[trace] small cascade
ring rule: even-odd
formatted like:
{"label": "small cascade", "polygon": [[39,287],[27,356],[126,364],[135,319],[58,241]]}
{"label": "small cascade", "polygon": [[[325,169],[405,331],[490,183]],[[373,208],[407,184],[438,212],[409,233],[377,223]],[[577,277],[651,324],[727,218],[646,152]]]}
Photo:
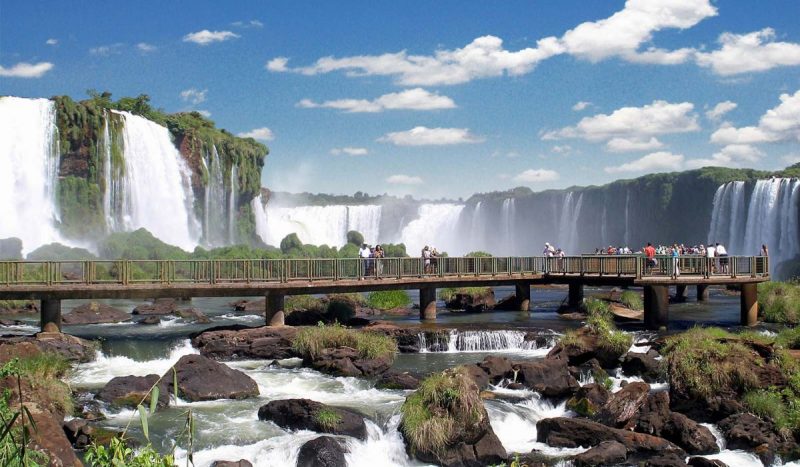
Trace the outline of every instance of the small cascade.
{"label": "small cascade", "polygon": [[515,352],[526,351],[549,350],[555,343],[554,339],[547,339],[547,344],[541,348],[537,340],[527,340],[528,333],[521,331],[506,330],[490,331],[460,330],[451,330],[447,332],[422,332],[418,333],[418,344],[421,353],[434,352],[500,352],[504,351]]}
{"label": "small cascade", "polygon": [[405,244],[408,254],[412,256],[418,255],[425,245],[434,246],[440,251],[445,251],[452,255],[464,254],[468,246],[463,240],[457,228],[459,217],[464,207],[463,205],[448,203],[440,203],[438,204],[421,204],[418,209],[418,217],[403,228],[398,241]]}
{"label": "small cascade", "polygon": [[237,201],[237,196],[239,188],[238,175],[238,169],[236,165],[231,166],[231,172],[228,195],[227,227],[228,235],[227,241],[230,246],[236,243],[236,231]]}
{"label": "small cascade", "polygon": [[61,240],[55,224],[59,219],[56,200],[59,164],[58,130],[55,124],[56,115],[54,103],[46,99],[27,99],[12,97],[0,97],[0,238],[15,237],[22,239],[24,253],[30,252],[42,245]]}

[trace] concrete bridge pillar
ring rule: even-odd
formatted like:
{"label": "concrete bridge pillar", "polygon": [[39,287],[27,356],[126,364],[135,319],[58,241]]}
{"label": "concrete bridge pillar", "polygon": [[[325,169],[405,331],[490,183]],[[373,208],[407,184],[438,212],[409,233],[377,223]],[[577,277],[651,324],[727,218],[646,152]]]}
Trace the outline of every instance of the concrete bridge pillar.
{"label": "concrete bridge pillar", "polygon": [[708,285],[699,284],[698,286],[697,284],[697,301],[708,301],[709,297],[709,294]]}
{"label": "concrete bridge pillar", "polygon": [[741,303],[741,320],[740,324],[744,326],[752,326],[757,324],[758,320],[757,283],[745,283],[747,284],[742,284],[740,297]]}
{"label": "concrete bridge pillar", "polygon": [[40,323],[42,331],[45,331],[48,324],[54,324],[60,333],[62,326],[61,300],[53,299],[42,299],[40,305],[40,314],[41,318]]}
{"label": "concrete bridge pillar", "polygon": [[684,302],[687,300],[688,296],[687,285],[676,285],[675,301],[678,302]]}
{"label": "concrete bridge pillar", "polygon": [[266,297],[266,324],[270,326],[283,326],[285,317],[284,310],[285,294],[273,293],[269,292]]}
{"label": "concrete bridge pillar", "polygon": [[515,295],[519,303],[519,311],[529,311],[530,309],[531,288],[530,283],[524,282],[520,282],[515,284]]}
{"label": "concrete bridge pillar", "polygon": [[667,329],[669,316],[668,317],[669,293],[668,286],[656,285],[648,285],[644,287],[644,324],[647,329],[654,330]]}
{"label": "concrete bridge pillar", "polygon": [[436,320],[436,287],[424,287],[419,289],[420,305],[420,320]]}
{"label": "concrete bridge pillar", "polygon": [[570,308],[579,306],[583,303],[584,299],[584,287],[582,283],[576,283],[570,283],[569,286],[568,301],[568,305]]}

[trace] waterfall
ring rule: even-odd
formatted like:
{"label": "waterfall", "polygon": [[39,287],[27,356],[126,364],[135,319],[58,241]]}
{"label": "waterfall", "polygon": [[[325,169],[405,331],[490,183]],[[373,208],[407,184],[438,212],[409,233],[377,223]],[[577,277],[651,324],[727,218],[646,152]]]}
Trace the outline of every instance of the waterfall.
{"label": "waterfall", "polygon": [[106,225],[109,230],[115,230],[115,225],[113,211],[112,207],[113,203],[114,190],[112,190],[112,184],[114,179],[112,175],[112,145],[108,113],[104,111],[104,120],[103,131],[101,139],[98,143],[99,150],[102,150],[103,164],[103,177],[104,189],[103,200],[104,216],[106,220]]}
{"label": "waterfall", "polygon": [[503,232],[502,237],[505,243],[497,250],[502,254],[512,255],[515,250],[514,246],[515,218],[516,214],[515,209],[515,202],[514,198],[507,198],[503,201],[502,208],[502,224]]}
{"label": "waterfall", "polygon": [[198,243],[198,223],[193,212],[194,197],[191,187],[191,175],[188,167],[173,143],[169,132],[166,128],[142,117],[126,112],[112,111],[122,116],[123,122],[123,138],[125,175],[120,184],[124,195],[124,201],[120,215],[122,228],[117,230],[133,230],[144,227],[158,238],[167,243],[178,246],[186,250],[192,250]]}
{"label": "waterfall", "polygon": [[579,238],[578,225],[578,220],[583,202],[583,193],[579,194],[576,201],[573,192],[567,192],[564,199],[558,224],[558,240],[561,244],[561,248],[565,251],[567,255],[575,255],[580,254],[578,242]]}
{"label": "waterfall", "polygon": [[262,194],[260,194],[251,200],[251,208],[254,215],[255,223],[255,232],[266,244],[266,239],[269,234],[269,230],[267,221],[266,212],[263,201]]}
{"label": "waterfall", "polygon": [[418,209],[418,217],[406,225],[401,232],[399,241],[405,244],[409,256],[418,256],[425,245],[436,247],[440,251],[445,251],[452,255],[464,254],[469,246],[462,239],[457,227],[459,218],[464,206],[450,203],[442,203],[438,204],[421,204]]}
{"label": "waterfall", "polygon": [[555,339],[548,339],[545,347],[539,347],[536,340],[526,340],[527,333],[523,331],[506,330],[488,331],[464,330],[451,330],[447,333],[437,332],[427,336],[425,332],[418,333],[418,345],[421,353],[432,352],[490,352],[507,351],[511,352],[530,351],[548,351],[555,343]]}
{"label": "waterfall", "polygon": [[481,217],[483,214],[482,209],[483,203],[482,201],[478,201],[475,206],[470,222],[470,239],[471,237],[470,245],[472,249],[479,250],[483,249],[485,244],[484,226],[482,222],[484,221]]}
{"label": "waterfall", "polygon": [[363,234],[366,242],[373,244],[379,241],[381,210],[381,205],[371,205],[347,206],[343,205],[317,206],[275,207],[269,203],[264,207],[259,196],[258,201],[254,200],[252,206],[256,216],[256,232],[266,244],[277,246],[286,235],[296,233],[301,242],[316,245],[343,246],[347,243],[346,235],[348,231],[354,230]]}
{"label": "waterfall", "polygon": [[233,165],[231,168],[231,174],[229,186],[228,201],[228,220],[227,224],[228,230],[228,244],[232,245],[236,243],[236,228],[237,202],[237,195],[239,187],[237,166]]}
{"label": "waterfall", "polygon": [[226,215],[226,190],[224,184],[222,166],[216,146],[212,145],[211,150],[206,152],[206,156],[203,161],[207,171],[207,182],[204,192],[205,197],[204,204],[204,222],[203,231],[205,244],[212,247],[220,246],[226,243],[227,220]]}
{"label": "waterfall", "polygon": [[28,99],[13,97],[0,97],[0,238],[15,237],[22,239],[24,253],[30,252],[42,245],[61,240],[55,224],[59,220],[56,197],[59,163],[58,131],[55,122],[56,115],[54,103],[46,99]]}

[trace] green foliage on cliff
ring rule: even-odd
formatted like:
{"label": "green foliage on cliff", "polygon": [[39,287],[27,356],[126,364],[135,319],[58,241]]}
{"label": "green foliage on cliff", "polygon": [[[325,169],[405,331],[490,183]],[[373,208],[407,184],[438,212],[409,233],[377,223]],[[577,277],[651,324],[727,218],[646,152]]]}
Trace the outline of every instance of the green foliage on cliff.
{"label": "green foliage on cliff", "polygon": [[133,232],[115,233],[108,236],[100,246],[100,256],[104,258],[113,259],[147,259],[154,260],[159,259],[180,260],[189,258],[189,254],[177,247],[165,243],[155,237],[145,229],[141,228]]}
{"label": "green foliage on cliff", "polygon": [[800,283],[796,282],[784,282],[773,281],[758,284],[758,298],[759,310],[763,320],[769,322],[787,324],[796,324],[800,323]]}
{"label": "green foliage on cliff", "polygon": [[103,208],[103,194],[99,185],[86,179],[73,176],[65,176],[58,182],[58,203],[62,220],[61,231],[65,236],[72,238],[95,238],[105,231],[105,220]]}

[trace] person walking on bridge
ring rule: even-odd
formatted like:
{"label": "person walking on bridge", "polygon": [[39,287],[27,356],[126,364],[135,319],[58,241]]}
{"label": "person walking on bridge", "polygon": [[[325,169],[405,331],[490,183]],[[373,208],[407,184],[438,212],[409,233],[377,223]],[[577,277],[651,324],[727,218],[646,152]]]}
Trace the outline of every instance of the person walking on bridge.
{"label": "person walking on bridge", "polygon": [[679,263],[680,252],[677,244],[673,244],[672,251],[671,257],[672,255],[673,269],[673,278],[676,278],[680,276]]}
{"label": "person walking on bridge", "polygon": [[362,270],[359,279],[360,280],[366,275],[368,274],[369,265],[369,261],[371,254],[370,249],[366,243],[363,243],[361,248],[359,251],[359,256],[362,261]]}
{"label": "person walking on bridge", "polygon": [[655,249],[649,241],[644,249],[646,260],[646,267],[645,269],[648,274],[657,266],[657,263],[655,257],[656,252]]}

